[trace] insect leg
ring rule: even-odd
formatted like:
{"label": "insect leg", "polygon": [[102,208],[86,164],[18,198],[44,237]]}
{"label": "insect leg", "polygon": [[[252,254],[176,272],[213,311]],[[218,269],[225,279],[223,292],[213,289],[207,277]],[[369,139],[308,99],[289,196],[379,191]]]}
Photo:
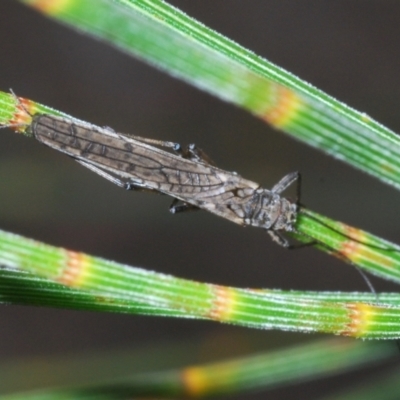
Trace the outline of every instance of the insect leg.
{"label": "insect leg", "polygon": [[[189,159],[193,161],[198,161],[215,166],[215,164],[209,156],[202,150],[198,148],[195,144],[191,144],[187,146],[184,150],[179,143],[159,140],[156,139],[146,138],[130,134],[125,134],[120,137],[126,140],[132,139],[140,141],[147,144],[155,145],[161,147],[165,147],[171,149],[184,158]],[[107,127],[107,129],[113,130],[112,129]]]}
{"label": "insect leg", "polygon": [[274,185],[271,191],[277,194],[280,194],[295,181],[297,181],[297,197],[298,197],[297,201],[299,201],[300,197],[301,181],[301,175],[300,173],[296,171],[288,174],[283,177],[278,183]]}
{"label": "insect leg", "polygon": [[338,258],[347,263],[353,266],[358,272],[361,276],[371,292],[372,293],[377,296],[377,301],[379,301],[377,294],[371,282],[364,272],[354,263],[350,259],[324,243],[317,240],[303,233],[298,231],[293,231],[296,233],[305,237],[307,237],[311,240],[308,242],[292,245],[290,245],[287,239],[278,231],[268,230],[267,232],[270,236],[274,242],[287,249],[291,250],[306,247],[318,245],[324,247],[329,251],[335,254]]}
{"label": "insect leg", "polygon": [[200,161],[207,164],[214,166],[216,166],[214,162],[203,150],[199,148],[194,144],[189,144],[187,147],[187,152],[188,152],[190,156],[189,158],[194,161]]}
{"label": "insect leg", "polygon": [[184,150],[178,143],[177,145],[174,149],[175,152],[184,158],[210,165],[215,166],[214,162],[202,149],[198,148],[195,144],[192,144],[188,145]]}
{"label": "insect leg", "polygon": [[273,241],[279,245],[286,248],[291,248],[288,241],[282,234],[277,231],[269,230],[267,230],[267,232],[270,236]]}
{"label": "insect leg", "polygon": [[129,190],[147,191],[155,193],[159,193],[155,190],[142,185],[135,183],[129,182],[125,182],[102,170],[102,169],[84,161],[76,159],[77,162],[83,166],[114,184],[124,189]]}
{"label": "insect leg", "polygon": [[267,230],[267,232],[270,236],[273,241],[279,245],[289,250],[300,249],[300,248],[309,247],[319,244],[319,242],[315,240],[313,240],[304,243],[290,244],[283,234],[278,231],[271,230]]}
{"label": "insect leg", "polygon": [[190,211],[195,211],[200,210],[199,208],[189,203],[183,202],[181,204],[177,204],[181,201],[178,199],[174,199],[170,206],[169,211],[174,214],[181,212]]}

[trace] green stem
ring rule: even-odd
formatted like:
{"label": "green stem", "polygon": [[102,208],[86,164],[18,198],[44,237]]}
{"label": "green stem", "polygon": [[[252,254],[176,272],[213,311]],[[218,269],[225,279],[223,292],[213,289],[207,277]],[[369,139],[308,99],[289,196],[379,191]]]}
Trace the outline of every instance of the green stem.
{"label": "green stem", "polygon": [[[92,308],[99,310],[103,304],[105,311],[117,311],[141,314],[212,320],[245,326],[250,328],[287,330],[301,332],[321,332],[370,339],[394,339],[400,337],[400,308],[386,305],[378,298],[376,304],[363,303],[357,297],[352,301],[340,301],[339,294],[334,302],[320,297],[317,292],[313,297],[308,294],[308,298],[288,292],[242,289],[214,285],[191,281],[123,265],[95,257],[51,246],[0,230],[0,264],[7,268],[4,272],[3,290],[6,301],[10,302],[12,296],[17,296],[16,302],[27,303],[26,297],[33,296],[38,303],[42,286],[38,277],[79,290],[84,290],[82,296],[78,296],[78,308],[90,307],[90,302],[98,303]],[[33,278],[25,277],[23,290],[17,291],[14,286],[8,287],[7,278],[10,279],[11,268],[29,271]],[[73,307],[73,299],[64,299],[68,293],[64,291],[60,299],[52,297],[46,300],[48,305],[62,306]],[[31,291],[26,290],[27,278],[35,288]]]}
{"label": "green stem", "polygon": [[20,0],[25,3],[60,21],[104,40],[191,84],[220,98],[244,108],[266,121],[296,138],[360,169],[400,189],[400,140],[397,135],[368,116],[349,107],[293,75],[207,27],[162,0],[120,0],[116,1],[102,0],[55,0],[45,4],[38,0]]}
{"label": "green stem", "polygon": [[[134,375],[111,380],[101,381],[86,387],[39,391],[32,393],[26,393],[7,396],[0,396],[0,400],[67,399],[125,399],[134,396],[174,396],[186,398],[232,394],[247,393],[252,390],[269,389],[284,386],[284,384],[302,382],[351,370],[363,364],[376,363],[393,356],[393,347],[388,344],[367,344],[360,342],[351,342],[340,340],[330,340],[303,344],[282,350],[226,361],[202,365],[189,366],[180,370],[165,371]],[[78,370],[82,370],[82,366],[78,366]]]}

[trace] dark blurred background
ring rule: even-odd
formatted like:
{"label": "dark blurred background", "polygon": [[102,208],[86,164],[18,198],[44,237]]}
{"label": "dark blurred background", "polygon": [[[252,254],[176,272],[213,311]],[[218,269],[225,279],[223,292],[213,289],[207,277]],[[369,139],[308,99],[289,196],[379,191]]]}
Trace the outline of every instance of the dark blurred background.
{"label": "dark blurred background", "polygon": [[[398,242],[399,192],[358,171],[308,147],[273,129],[244,111],[222,102],[104,44],[51,21],[13,0],[0,0],[0,90],[12,89],[19,95],[45,104],[92,123],[143,136],[199,145],[224,169],[237,171],[243,176],[269,188],[286,173],[297,170],[303,173],[303,201],[310,209]],[[289,252],[275,245],[262,230],[243,228],[204,212],[190,213],[174,216],[167,211],[171,200],[163,196],[126,192],[101,179],[64,156],[8,130],[0,130],[0,227],[38,240],[133,265],[190,279],[231,286],[313,290],[369,290],[353,267],[311,249]],[[396,131],[400,131],[400,78],[400,4],[396,1],[357,1],[211,0],[195,1],[173,0],[173,4],[204,23]],[[220,325],[216,323],[11,306],[0,306],[0,359],[4,362],[30,357],[63,357],[71,354],[147,346],[160,341],[197,341],[201,343],[193,361],[221,358],[264,349],[274,349],[319,337],[269,331],[251,332],[243,328]],[[374,369],[327,380],[301,385],[302,392],[312,399],[344,384],[368,377]],[[270,399],[298,399],[299,387],[273,390]],[[371,277],[377,291],[398,291],[398,286]],[[236,398],[261,399],[264,395],[254,394]]]}

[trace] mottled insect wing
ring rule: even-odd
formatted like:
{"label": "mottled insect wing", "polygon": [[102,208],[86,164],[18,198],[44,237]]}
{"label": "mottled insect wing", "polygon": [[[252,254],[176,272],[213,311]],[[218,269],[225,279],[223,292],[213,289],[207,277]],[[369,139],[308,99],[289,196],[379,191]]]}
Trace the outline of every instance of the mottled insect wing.
{"label": "mottled insect wing", "polygon": [[164,151],[142,141],[119,134],[107,128],[102,128],[70,119],[48,115],[34,115],[30,129],[37,140],[50,147],[69,155],[88,168],[114,183],[127,188],[143,188],[160,192],[218,215],[239,224],[245,224],[242,214],[234,211],[232,205],[243,203],[243,199],[237,196],[238,191],[248,190],[252,192],[259,186],[255,183],[244,179],[236,174],[227,172],[202,161],[195,161]]}

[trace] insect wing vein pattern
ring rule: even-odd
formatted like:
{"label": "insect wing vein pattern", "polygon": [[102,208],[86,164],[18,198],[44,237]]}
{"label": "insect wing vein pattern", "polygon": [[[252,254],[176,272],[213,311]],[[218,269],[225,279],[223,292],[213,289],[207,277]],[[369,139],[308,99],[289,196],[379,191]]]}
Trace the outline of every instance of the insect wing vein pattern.
{"label": "insect wing vein pattern", "polygon": [[[272,230],[291,230],[296,217],[297,205],[280,197],[279,193],[260,188],[257,183],[245,179],[234,173],[228,172],[209,164],[206,160],[192,159],[176,155],[145,143],[146,139],[142,140],[119,134],[108,128],[103,128],[79,121],[45,114],[35,114],[32,119],[32,124],[28,128],[38,141],[75,159],[83,165],[105,177],[110,173],[124,180],[120,185],[129,188],[133,186],[163,193],[189,204],[206,210],[241,225],[249,225]],[[115,183],[118,179],[108,178]]]}

